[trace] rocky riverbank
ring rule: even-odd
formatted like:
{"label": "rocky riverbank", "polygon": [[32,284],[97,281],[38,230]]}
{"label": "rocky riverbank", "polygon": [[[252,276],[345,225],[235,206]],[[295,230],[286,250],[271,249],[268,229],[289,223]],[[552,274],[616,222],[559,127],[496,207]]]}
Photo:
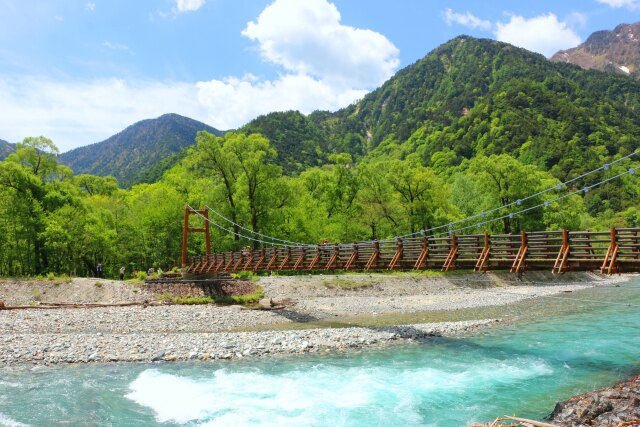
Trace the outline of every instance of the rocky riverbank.
{"label": "rocky riverbank", "polygon": [[[194,306],[176,305],[51,309],[0,310],[0,364],[34,363],[38,364],[128,361],[186,360],[193,359],[204,360],[349,350],[418,341],[441,335],[449,336],[495,325],[499,318],[492,316],[459,318],[449,322],[414,321],[399,326],[394,320],[393,315],[411,313],[448,313],[463,309],[506,306],[521,301],[576,291],[592,286],[611,285],[625,277],[604,277],[587,273],[566,274],[560,277],[541,272],[531,272],[521,282],[507,274],[459,274],[443,277],[433,277],[422,274],[373,274],[324,276],[263,277],[259,282],[265,293],[266,301],[289,301],[283,310],[247,310],[242,307],[206,305]],[[121,303],[154,300],[155,295],[146,288],[122,282],[92,279],[75,279],[69,283],[0,281],[0,299],[9,305],[33,304],[38,302],[59,302]],[[350,315],[373,320],[390,315],[383,323],[358,322],[359,327],[330,327],[349,325]],[[323,322],[324,328],[309,329],[309,322]]]}
{"label": "rocky riverbank", "polygon": [[609,388],[606,388],[575,396],[564,402],[558,403],[550,417],[549,421],[562,426],[618,426],[622,425],[631,426],[640,426],[640,375]]}
{"label": "rocky riverbank", "polygon": [[0,366],[24,363],[42,364],[104,362],[137,362],[228,359],[337,351],[351,351],[364,348],[377,348],[400,343],[408,344],[423,341],[431,337],[445,335],[449,336],[496,324],[494,320],[454,322],[370,328],[350,328],[283,331],[205,333],[201,332],[134,332],[128,333],[108,332],[94,332],[56,333],[44,332],[29,334],[14,334],[3,332],[0,339]]}

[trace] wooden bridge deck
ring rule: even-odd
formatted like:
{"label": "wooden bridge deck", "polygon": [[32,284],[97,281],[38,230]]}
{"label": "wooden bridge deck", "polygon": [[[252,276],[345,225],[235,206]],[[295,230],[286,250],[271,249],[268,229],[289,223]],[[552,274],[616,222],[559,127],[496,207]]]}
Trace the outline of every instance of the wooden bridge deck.
{"label": "wooden bridge deck", "polygon": [[322,244],[314,247],[304,246],[290,246],[209,254],[183,261],[187,272],[204,274],[243,271],[323,271],[346,270],[352,271],[383,270],[413,270],[434,269],[446,271],[458,268],[480,271],[493,270],[509,270],[515,273],[521,273],[526,270],[550,270],[556,273],[562,273],[567,271],[592,270],[608,274],[623,272],[640,272],[640,228],[613,228],[609,231],[555,231],[523,232],[519,234],[483,234],[409,238],[393,241],[355,242],[351,244]]}

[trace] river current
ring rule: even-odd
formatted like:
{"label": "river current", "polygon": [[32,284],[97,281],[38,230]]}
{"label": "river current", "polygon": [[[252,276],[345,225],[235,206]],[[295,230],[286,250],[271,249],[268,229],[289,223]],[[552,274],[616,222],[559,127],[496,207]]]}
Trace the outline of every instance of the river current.
{"label": "river current", "polygon": [[143,426],[150,425],[227,426],[258,425],[281,426],[461,426],[474,422],[488,422],[504,414],[540,419],[550,413],[556,403],[575,394],[610,385],[640,371],[640,278],[628,283],[577,292],[531,304],[530,312],[520,315],[520,320],[506,326],[456,338],[435,338],[424,343],[342,355],[290,357],[286,358],[211,362],[143,364],[116,364],[43,367],[0,368],[0,426],[102,425]]}

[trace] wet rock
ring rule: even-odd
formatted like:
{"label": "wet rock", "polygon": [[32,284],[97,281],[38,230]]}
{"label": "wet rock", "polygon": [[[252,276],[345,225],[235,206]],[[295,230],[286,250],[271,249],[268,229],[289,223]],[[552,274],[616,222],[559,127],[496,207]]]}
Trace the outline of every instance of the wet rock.
{"label": "wet rock", "polygon": [[566,401],[557,403],[555,409],[549,417],[550,421],[570,426],[604,426],[617,425],[624,422],[640,419],[640,375],[609,388],[598,390],[573,397]]}

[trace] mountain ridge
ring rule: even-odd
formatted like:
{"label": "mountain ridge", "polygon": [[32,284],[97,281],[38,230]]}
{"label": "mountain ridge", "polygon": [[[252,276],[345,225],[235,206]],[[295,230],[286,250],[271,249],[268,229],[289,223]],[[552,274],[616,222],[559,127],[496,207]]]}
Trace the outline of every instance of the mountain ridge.
{"label": "mountain ridge", "polygon": [[121,185],[127,187],[139,183],[155,181],[182,156],[181,152],[195,142],[196,133],[203,130],[220,136],[222,132],[201,122],[170,112],[156,118],[139,121],[103,141],[77,148],[61,154],[59,158],[60,162],[72,168],[76,174],[112,175],[116,177]]}
{"label": "mountain ridge", "polygon": [[592,69],[628,75],[640,80],[640,22],[629,24],[620,24],[612,30],[603,30],[592,33],[585,42],[574,48],[560,51],[552,56],[551,61],[558,62],[568,62],[586,69]]}
{"label": "mountain ridge", "polygon": [[4,160],[8,155],[14,152],[16,148],[15,144],[10,143],[4,140],[0,139],[0,161]]}

